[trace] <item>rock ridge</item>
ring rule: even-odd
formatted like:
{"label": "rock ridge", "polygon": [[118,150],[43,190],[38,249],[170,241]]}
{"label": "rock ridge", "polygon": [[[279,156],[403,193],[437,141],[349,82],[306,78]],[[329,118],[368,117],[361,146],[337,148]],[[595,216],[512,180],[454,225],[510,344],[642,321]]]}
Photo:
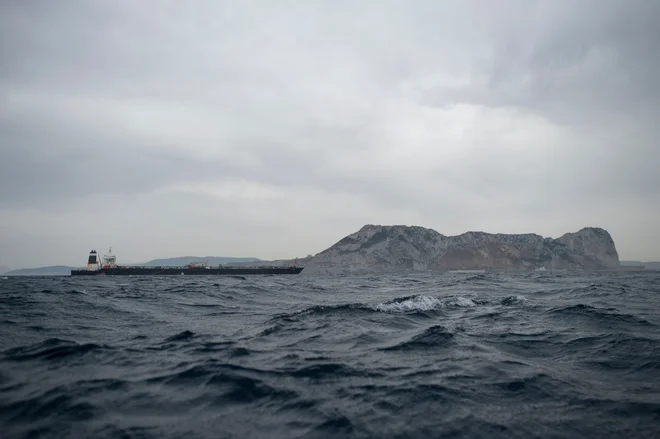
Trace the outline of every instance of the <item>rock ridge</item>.
{"label": "rock ridge", "polygon": [[306,271],[323,272],[386,272],[409,271],[482,270],[533,270],[618,269],[619,259],[613,239],[605,229],[598,227],[585,227],[576,232],[567,233],[555,239],[532,233],[518,234],[489,233],[478,231],[470,231],[454,236],[446,236],[432,229],[419,226],[367,224],[354,233],[343,238],[333,245],[306,261]]}

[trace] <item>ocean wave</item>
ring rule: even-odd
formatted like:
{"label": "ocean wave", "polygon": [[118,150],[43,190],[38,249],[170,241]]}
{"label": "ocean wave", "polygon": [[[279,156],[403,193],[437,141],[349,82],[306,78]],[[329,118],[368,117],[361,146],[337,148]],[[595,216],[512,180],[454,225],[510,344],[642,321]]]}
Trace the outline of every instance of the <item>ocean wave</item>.
{"label": "ocean wave", "polygon": [[556,307],[549,310],[547,313],[558,316],[579,316],[597,320],[598,322],[607,323],[612,323],[631,324],[650,327],[657,326],[640,317],[633,315],[619,312],[616,308],[609,307],[607,308],[602,308],[590,305],[582,304],[572,304],[574,305]]}
{"label": "ocean wave", "polygon": [[280,385],[272,385],[267,382],[269,378],[281,377],[285,374],[272,371],[261,370],[208,361],[204,363],[194,365],[179,371],[146,379],[145,383],[149,385],[159,385],[183,389],[198,389],[193,394],[200,395],[204,399],[213,404],[252,403],[258,400],[290,400],[298,397],[297,392],[285,388]]}
{"label": "ocean wave", "polygon": [[379,312],[392,313],[408,313],[432,311],[438,310],[442,308],[455,307],[463,308],[468,307],[473,307],[477,306],[479,302],[471,298],[463,296],[439,298],[423,295],[418,295],[414,296],[409,296],[395,299],[392,301],[381,303],[369,307]]}
{"label": "ocean wave", "polygon": [[525,296],[517,295],[515,296],[508,296],[502,299],[501,298],[500,304],[506,306],[510,306],[524,304],[529,301],[528,300]]}
{"label": "ocean wave", "polygon": [[223,278],[25,278],[0,282],[0,420],[3,438],[54,437],[156,438],[187,437],[458,437],[520,438],[533,437],[649,437],[657,430],[660,358],[660,274],[598,273],[461,273],[352,276],[311,276]]}
{"label": "ocean wave", "polygon": [[376,304],[371,308],[377,311],[384,312],[399,312],[403,313],[421,311],[432,311],[437,309],[443,307],[442,301],[436,298],[427,296],[410,296],[408,297],[400,298],[389,302]]}
{"label": "ocean wave", "polygon": [[453,340],[454,336],[446,327],[439,325],[435,325],[428,328],[424,329],[422,333],[415,335],[409,339],[383,349],[387,351],[408,350],[435,348],[435,347],[446,346]]}
{"label": "ocean wave", "polygon": [[289,372],[288,375],[295,377],[300,377],[318,380],[320,379],[335,378],[358,377],[381,377],[383,374],[372,371],[362,371],[344,364],[336,363],[322,363],[308,366]]}
{"label": "ocean wave", "polygon": [[487,302],[471,298],[461,296],[440,298],[424,295],[417,295],[397,298],[387,302],[373,304],[361,303],[352,303],[333,305],[316,305],[294,312],[281,314],[274,317],[268,322],[292,322],[302,317],[338,314],[348,315],[349,314],[362,314],[366,312],[373,311],[388,313],[409,313],[433,311],[443,308],[450,308],[455,307],[459,308],[474,307]]}
{"label": "ocean wave", "polygon": [[350,304],[328,305],[316,305],[292,312],[278,314],[268,320],[266,323],[292,323],[308,317],[315,317],[331,315],[345,315],[357,313],[363,313],[370,310],[368,307],[360,303],[348,303]]}
{"label": "ocean wave", "polygon": [[74,341],[63,340],[55,338],[51,338],[37,344],[23,347],[18,347],[7,350],[2,353],[3,359],[9,361],[45,360],[47,361],[63,359],[76,356],[81,356],[91,352],[105,350],[105,351],[112,350],[109,346],[92,343],[87,343],[81,344]]}
{"label": "ocean wave", "polygon": [[186,341],[191,339],[195,337],[197,335],[193,332],[188,330],[186,330],[174,335],[169,337],[164,340],[165,343],[168,343],[180,341]]}

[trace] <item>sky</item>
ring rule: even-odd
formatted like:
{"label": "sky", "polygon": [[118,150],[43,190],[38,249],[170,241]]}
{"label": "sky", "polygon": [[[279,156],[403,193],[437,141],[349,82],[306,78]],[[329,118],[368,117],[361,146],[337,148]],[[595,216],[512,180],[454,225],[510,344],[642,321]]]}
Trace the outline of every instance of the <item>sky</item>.
{"label": "sky", "polygon": [[111,245],[119,263],[187,255],[245,256],[266,259],[301,257],[319,252],[367,224],[428,226],[448,236],[474,230],[496,233],[535,233],[552,238],[590,226],[604,227],[613,237],[621,259],[660,260],[660,26],[660,3],[652,0],[445,1],[435,0],[285,1],[121,1],[111,2],[25,0],[0,3],[0,265],[16,268],[56,264],[83,265],[91,248],[104,252]]}

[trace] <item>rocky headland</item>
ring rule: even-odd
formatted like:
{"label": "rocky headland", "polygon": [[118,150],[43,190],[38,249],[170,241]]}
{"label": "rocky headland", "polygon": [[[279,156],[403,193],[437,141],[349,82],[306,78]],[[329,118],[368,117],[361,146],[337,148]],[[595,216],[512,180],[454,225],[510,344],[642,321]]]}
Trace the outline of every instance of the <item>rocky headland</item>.
{"label": "rocky headland", "polygon": [[567,233],[556,239],[544,237],[536,234],[493,234],[473,231],[454,236],[445,236],[432,229],[417,226],[389,225],[366,225],[358,231],[345,237],[327,249],[313,256],[298,260],[298,264],[306,267],[304,273],[331,273],[342,272],[351,273],[468,270],[493,270],[520,271],[543,270],[614,270],[620,267],[618,254],[613,239],[605,229],[594,227],[586,227],[574,233]]}

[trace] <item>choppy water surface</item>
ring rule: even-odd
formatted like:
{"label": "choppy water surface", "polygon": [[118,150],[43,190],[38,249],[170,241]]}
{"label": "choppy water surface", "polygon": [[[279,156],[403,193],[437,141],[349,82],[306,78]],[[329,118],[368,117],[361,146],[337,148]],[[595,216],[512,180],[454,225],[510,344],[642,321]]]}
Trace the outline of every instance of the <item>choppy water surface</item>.
{"label": "choppy water surface", "polygon": [[573,274],[466,274],[314,277],[310,275],[235,277],[18,278],[0,279],[0,428],[3,438],[53,437],[138,438],[364,437],[571,438],[658,437],[660,430],[660,273],[621,273]]}

